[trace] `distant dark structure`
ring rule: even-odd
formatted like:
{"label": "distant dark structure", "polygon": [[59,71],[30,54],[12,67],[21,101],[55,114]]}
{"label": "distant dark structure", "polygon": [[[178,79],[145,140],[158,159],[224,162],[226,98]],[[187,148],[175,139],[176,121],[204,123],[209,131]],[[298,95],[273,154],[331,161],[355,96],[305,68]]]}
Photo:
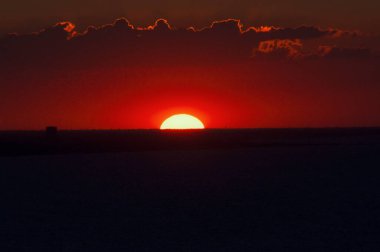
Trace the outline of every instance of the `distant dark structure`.
{"label": "distant dark structure", "polygon": [[45,132],[47,137],[53,137],[57,136],[58,132],[58,128],[55,126],[47,126]]}

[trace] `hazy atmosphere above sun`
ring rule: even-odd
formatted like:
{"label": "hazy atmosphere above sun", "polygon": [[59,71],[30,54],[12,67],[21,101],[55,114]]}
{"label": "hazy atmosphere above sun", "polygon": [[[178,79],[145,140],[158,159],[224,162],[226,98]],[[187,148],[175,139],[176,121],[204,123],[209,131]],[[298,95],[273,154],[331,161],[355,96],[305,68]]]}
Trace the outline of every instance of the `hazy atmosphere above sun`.
{"label": "hazy atmosphere above sun", "polygon": [[23,0],[11,1],[5,0],[0,10],[0,129],[40,129],[48,125],[56,125],[60,128],[77,129],[99,128],[112,129],[160,128],[163,121],[173,114],[185,113],[199,117],[208,128],[293,127],[335,127],[380,125],[378,110],[380,106],[380,38],[379,1],[370,0],[356,1],[282,1],[278,0],[260,1],[155,1],[151,0],[133,1],[110,0],[53,2],[44,0],[30,1]]}

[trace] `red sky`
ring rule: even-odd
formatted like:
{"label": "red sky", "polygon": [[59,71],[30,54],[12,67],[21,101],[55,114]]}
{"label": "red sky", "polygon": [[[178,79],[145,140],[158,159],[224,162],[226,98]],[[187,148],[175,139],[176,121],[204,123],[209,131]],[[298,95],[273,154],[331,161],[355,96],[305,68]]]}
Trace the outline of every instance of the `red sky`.
{"label": "red sky", "polygon": [[71,23],[63,22],[34,33],[9,35],[0,40],[0,129],[40,129],[52,124],[65,129],[158,128],[164,119],[174,113],[190,113],[200,118],[208,128],[289,127],[380,126],[380,75],[379,38],[363,32],[314,26],[280,27],[250,27],[236,20],[224,20],[210,24],[204,28],[186,29],[176,28],[165,20],[160,20],[148,29],[135,26],[123,18],[111,24],[80,31]]}

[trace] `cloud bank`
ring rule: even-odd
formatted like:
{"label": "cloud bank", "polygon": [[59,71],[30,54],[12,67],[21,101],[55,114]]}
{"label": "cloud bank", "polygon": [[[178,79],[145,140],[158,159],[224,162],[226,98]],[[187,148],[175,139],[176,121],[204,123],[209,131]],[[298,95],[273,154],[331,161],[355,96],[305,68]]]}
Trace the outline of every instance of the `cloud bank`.
{"label": "cloud bank", "polygon": [[[196,60],[242,60],[270,54],[282,55],[292,59],[315,55],[320,57],[327,56],[355,56],[354,51],[363,52],[356,55],[362,57],[365,50],[370,57],[372,48],[366,48],[363,44],[363,40],[357,32],[350,32],[333,29],[325,30],[311,26],[292,28],[266,27],[244,27],[240,20],[230,19],[213,22],[210,26],[199,29],[191,27],[183,29],[174,29],[166,19],[159,19],[152,25],[145,27],[135,27],[127,19],[121,18],[110,24],[98,27],[89,26],[84,32],[76,32],[74,23],[68,22],[62,22],[35,33],[24,35],[11,34],[0,41],[0,49],[1,63],[8,65],[12,62],[18,64],[50,64],[56,62],[91,62],[113,58],[115,64],[130,64],[159,57],[159,61],[179,60],[184,63]],[[302,41],[315,41],[315,46],[306,48]],[[346,49],[347,40],[352,43]],[[331,48],[330,53],[327,53],[327,48]],[[125,58],[118,60],[121,55]]]}

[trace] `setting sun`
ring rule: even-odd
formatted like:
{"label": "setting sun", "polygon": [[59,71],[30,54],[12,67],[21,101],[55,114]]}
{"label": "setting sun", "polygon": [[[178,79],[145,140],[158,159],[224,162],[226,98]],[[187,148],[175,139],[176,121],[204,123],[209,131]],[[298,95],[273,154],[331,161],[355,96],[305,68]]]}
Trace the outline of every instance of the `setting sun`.
{"label": "setting sun", "polygon": [[204,129],[205,127],[203,123],[197,118],[191,115],[185,114],[177,114],[168,118],[161,124],[160,129]]}

